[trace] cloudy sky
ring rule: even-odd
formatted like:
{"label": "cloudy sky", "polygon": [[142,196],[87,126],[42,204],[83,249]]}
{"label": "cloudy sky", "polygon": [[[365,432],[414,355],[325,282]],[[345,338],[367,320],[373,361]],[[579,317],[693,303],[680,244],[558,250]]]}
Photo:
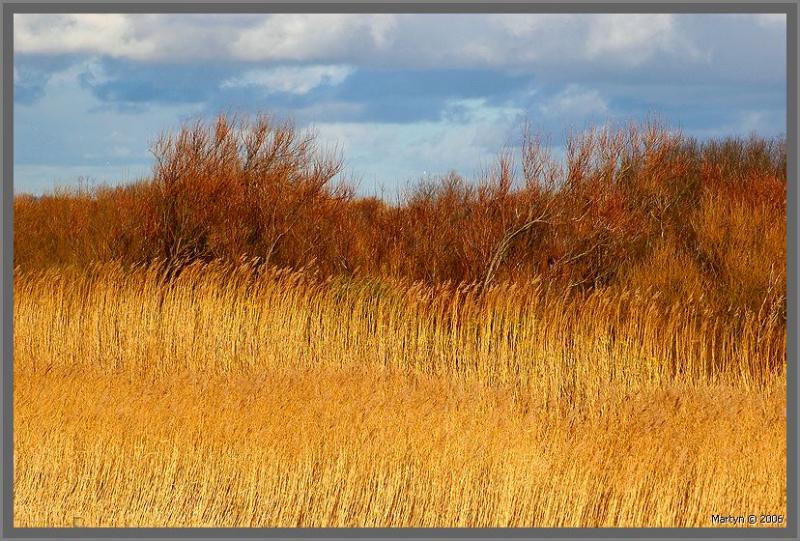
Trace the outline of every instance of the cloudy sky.
{"label": "cloudy sky", "polygon": [[148,146],[161,131],[173,129],[188,119],[212,116],[221,111],[244,112],[266,111],[293,118],[299,126],[313,128],[325,144],[337,143],[349,169],[360,178],[360,193],[389,196],[403,186],[424,176],[457,170],[469,177],[488,164],[501,148],[515,145],[524,119],[549,135],[557,148],[567,130],[579,130],[592,123],[621,122],[655,116],[690,135],[703,138],[756,133],[771,136],[785,133],[786,28],[784,15],[18,15],[14,16],[14,170],[16,191],[40,193],[87,176],[93,182],[121,182],[147,175],[152,168]]}

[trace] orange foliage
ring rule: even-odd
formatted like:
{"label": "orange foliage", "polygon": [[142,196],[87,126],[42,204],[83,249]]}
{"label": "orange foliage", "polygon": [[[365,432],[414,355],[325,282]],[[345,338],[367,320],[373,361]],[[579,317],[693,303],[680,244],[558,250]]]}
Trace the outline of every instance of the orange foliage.
{"label": "orange foliage", "polygon": [[[179,268],[192,261],[248,259],[275,266],[309,270],[324,276],[343,274],[405,278],[430,283],[541,279],[578,291],[610,286],[663,289],[664,296],[694,294],[725,307],[760,309],[765,302],[782,305],[785,294],[786,153],[784,140],[734,139],[701,143],[652,122],[618,128],[602,127],[568,137],[564,161],[553,160],[542,141],[527,130],[518,153],[502,152],[496,165],[473,183],[454,172],[433,181],[415,185],[395,206],[374,198],[359,198],[342,178],[342,162],[338,154],[321,152],[313,135],[263,115],[250,120],[220,116],[215,122],[186,125],[176,133],[162,136],[152,148],[156,161],[153,177],[125,187],[62,192],[37,198],[15,197],[15,265],[25,268],[115,260],[135,265],[166,259]],[[687,278],[679,288],[667,274],[677,272]]]}

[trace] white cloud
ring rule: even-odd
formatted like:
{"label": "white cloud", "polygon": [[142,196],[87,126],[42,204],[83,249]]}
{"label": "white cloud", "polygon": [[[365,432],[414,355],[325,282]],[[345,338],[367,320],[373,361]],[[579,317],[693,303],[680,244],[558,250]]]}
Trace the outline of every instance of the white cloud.
{"label": "white cloud", "polygon": [[87,14],[16,14],[14,18],[14,47],[16,52],[41,54],[82,53],[149,61],[188,61],[214,58],[246,61],[335,59],[371,54],[392,44],[396,15],[341,14],[219,15]]}
{"label": "white cloud", "polygon": [[115,57],[123,57],[138,59],[151,57],[157,50],[157,41],[147,36],[138,35],[135,28],[134,20],[130,15],[114,14],[71,14],[63,15],[15,14],[14,19],[14,48],[16,52],[53,54],[70,53],[104,54]]}
{"label": "white cloud", "polygon": [[453,168],[470,177],[493,162],[502,147],[512,144],[524,112],[519,108],[491,106],[481,99],[449,101],[446,109],[458,109],[459,115],[444,114],[440,120],[405,124],[337,122],[315,124],[314,129],[324,145],[338,145],[354,172],[363,178],[367,186],[376,189],[381,186],[391,193],[397,193],[401,187],[426,175],[444,174]]}
{"label": "white cloud", "polygon": [[540,104],[539,108],[542,113],[548,116],[555,117],[584,117],[601,114],[606,115],[609,109],[608,103],[596,90],[590,89],[584,89],[577,85],[569,85],[558,93]]}
{"label": "white cloud", "polygon": [[674,15],[664,14],[645,15],[637,14],[624,15],[620,14],[602,16],[602,24],[591,25],[586,43],[586,52],[591,59],[608,55],[612,55],[632,64],[639,64],[658,50],[669,50],[675,43],[677,39],[673,22]]}
{"label": "white cloud", "polygon": [[245,61],[293,61],[342,64],[361,62],[384,66],[495,67],[535,67],[539,64],[558,64],[572,59],[587,62],[603,59],[624,65],[641,62],[660,52],[681,55],[694,54],[696,38],[681,31],[678,23],[684,15],[646,14],[528,14],[524,15],[438,14],[393,15],[389,14],[284,14],[262,15],[142,15],[102,14],[40,15],[16,14],[15,19],[15,51],[29,53],[84,53],[153,61],[188,61],[212,58]]}
{"label": "white cloud", "polygon": [[354,69],[348,66],[338,65],[313,65],[311,66],[285,66],[267,69],[246,71],[243,75],[223,81],[222,88],[248,87],[262,87],[269,93],[279,92],[300,95],[306,94],[313,89],[322,85],[333,86],[341,84],[349,75],[353,73]]}
{"label": "white cloud", "polygon": [[696,43],[698,37],[687,34],[680,27],[681,15],[667,14],[602,14],[568,15],[547,14],[525,16],[499,15],[493,16],[492,23],[502,29],[510,39],[505,42],[510,57],[534,64],[562,64],[566,62],[588,62],[625,67],[638,65],[660,54],[668,54],[691,60],[703,56]]}
{"label": "white cloud", "polygon": [[197,15],[107,14],[37,15],[17,14],[15,18],[15,52],[48,54],[79,53],[152,62],[220,62],[291,63],[367,66],[386,68],[472,68],[534,73],[539,77],[580,80],[601,74],[611,76],[637,69],[639,76],[668,79],[674,74],[691,72],[701,79],[723,71],[727,77],[753,80],[754,75],[784,64],[774,51],[775,44],[786,31],[784,14],[524,14],[502,15],[470,14],[302,14]]}
{"label": "white cloud", "polygon": [[258,24],[243,30],[234,41],[231,50],[235,57],[247,60],[317,60],[356,55],[364,51],[375,50],[388,46],[391,41],[391,34],[395,27],[395,16],[391,15],[300,14],[272,15]]}

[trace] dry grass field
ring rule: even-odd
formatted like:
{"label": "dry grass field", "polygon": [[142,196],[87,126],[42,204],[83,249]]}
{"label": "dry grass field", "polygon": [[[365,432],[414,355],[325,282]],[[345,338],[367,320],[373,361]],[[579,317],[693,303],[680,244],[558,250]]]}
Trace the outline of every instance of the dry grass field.
{"label": "dry grass field", "polygon": [[598,292],[578,299],[545,291],[541,285],[498,284],[479,298],[474,287],[430,287],[386,281],[342,279],[315,280],[300,273],[254,272],[248,267],[192,266],[166,284],[159,268],[124,269],[117,264],[16,274],[15,287],[15,524],[24,526],[446,526],[711,526],[711,514],[748,513],[785,514],[785,326],[775,317],[713,318],[697,302],[662,306],[656,297],[625,292]]}
{"label": "dry grass field", "polygon": [[761,517],[786,513],[786,141],[738,139],[700,143],[652,124],[590,131],[568,138],[564,161],[554,160],[528,131],[517,155],[505,154],[475,183],[453,174],[416,186],[397,204],[356,196],[339,178],[342,162],[317,150],[313,139],[267,117],[242,122],[220,117],[216,122],[192,124],[157,142],[153,177],[125,187],[14,197],[14,521],[17,526],[320,526],[555,527],[559,526],[716,527],[712,515]]}

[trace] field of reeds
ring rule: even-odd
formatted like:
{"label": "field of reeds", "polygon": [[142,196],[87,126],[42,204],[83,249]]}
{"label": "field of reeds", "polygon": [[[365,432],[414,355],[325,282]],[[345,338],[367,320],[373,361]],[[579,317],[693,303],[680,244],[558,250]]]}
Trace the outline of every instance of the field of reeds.
{"label": "field of reeds", "polygon": [[264,117],[251,122],[198,123],[159,139],[153,178],[128,187],[15,198],[14,350],[14,521],[17,526],[302,526],[397,527],[716,526],[713,515],[757,515],[757,526],[785,526],[786,466],[785,148],[782,141],[733,140],[698,143],[654,125],[596,130],[568,139],[565,163],[552,159],[537,138],[526,132],[519,155],[505,154],[474,183],[449,174],[435,184],[420,184],[395,204],[357,197],[340,179],[340,160],[315,148],[313,138]]}

